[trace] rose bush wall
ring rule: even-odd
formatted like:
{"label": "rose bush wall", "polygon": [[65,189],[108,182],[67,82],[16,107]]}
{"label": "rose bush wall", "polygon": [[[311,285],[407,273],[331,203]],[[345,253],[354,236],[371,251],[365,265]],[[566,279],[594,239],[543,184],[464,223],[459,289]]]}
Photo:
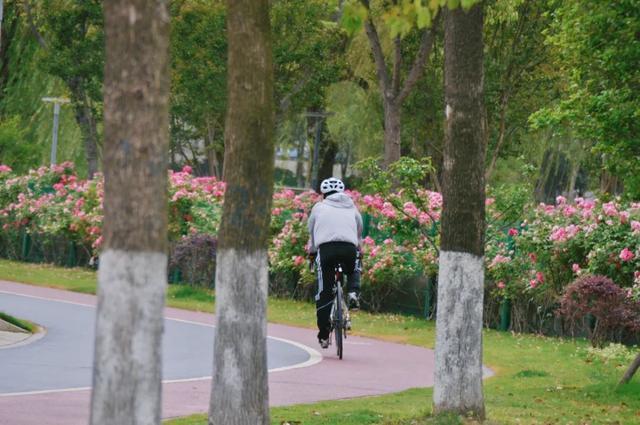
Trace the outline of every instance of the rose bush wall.
{"label": "rose bush wall", "polygon": [[[497,306],[508,299],[512,316],[512,329],[519,331],[547,331],[557,325],[557,311],[565,288],[577,278],[587,275],[605,275],[622,288],[628,300],[640,301],[640,203],[580,198],[571,203],[559,196],[554,205],[541,204],[534,207],[520,203],[507,209],[508,201],[517,195],[498,193],[487,199],[486,269],[487,275],[486,323],[497,324]],[[429,164],[405,159],[385,174],[369,162],[361,187],[363,192],[349,191],[364,217],[366,233],[363,244],[364,264],[362,279],[363,300],[372,310],[383,308],[385,299],[407,289],[407,281],[437,274],[439,220],[443,200],[439,193],[423,189],[421,182],[429,171]],[[50,167],[41,167],[24,175],[15,175],[9,167],[0,165],[0,217],[2,254],[16,257],[21,233],[60,238],[75,243],[88,253],[87,258],[98,259],[102,237],[103,180],[100,174],[90,181],[78,179],[71,162]],[[274,194],[271,226],[272,238],[269,249],[271,293],[308,299],[314,292],[314,276],[306,262],[307,218],[311,208],[321,197],[311,191],[299,193],[284,188]],[[225,184],[212,177],[195,177],[188,166],[177,172],[169,171],[169,238],[173,246],[190,246],[184,239],[216,235],[221,216]]]}

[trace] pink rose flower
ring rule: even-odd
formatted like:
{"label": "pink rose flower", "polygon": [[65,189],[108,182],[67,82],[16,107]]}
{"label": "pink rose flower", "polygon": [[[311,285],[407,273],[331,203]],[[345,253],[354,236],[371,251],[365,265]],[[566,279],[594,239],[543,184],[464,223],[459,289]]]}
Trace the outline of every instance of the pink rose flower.
{"label": "pink rose flower", "polygon": [[618,215],[618,212],[614,203],[611,202],[603,204],[603,212],[608,216],[614,216]]}
{"label": "pink rose flower", "polygon": [[556,199],[556,204],[558,205],[562,205],[566,203],[566,198],[562,196],[557,196]]}
{"label": "pink rose flower", "polygon": [[363,244],[373,246],[375,245],[375,241],[369,236],[368,236],[363,239]]}
{"label": "pink rose flower", "polygon": [[497,287],[500,289],[504,289],[506,285],[505,284],[503,281],[499,281],[497,284]]}
{"label": "pink rose flower", "polygon": [[632,260],[635,256],[633,252],[627,248],[626,247],[620,252],[619,257],[622,261],[628,261]]}
{"label": "pink rose flower", "polygon": [[305,258],[301,256],[296,256],[294,259],[294,264],[295,266],[299,266],[301,265],[305,262]]}
{"label": "pink rose flower", "polygon": [[619,215],[620,221],[622,224],[626,224],[627,223],[630,216],[630,213],[627,211],[621,211]]}
{"label": "pink rose flower", "polygon": [[517,236],[519,234],[518,230],[514,228],[510,228],[508,232],[508,235],[511,236]]}
{"label": "pink rose flower", "polygon": [[0,173],[8,173],[12,171],[12,170],[9,166],[2,164],[0,164]]}
{"label": "pink rose flower", "polygon": [[542,272],[536,272],[536,281],[539,283],[544,283],[544,276]]}
{"label": "pink rose flower", "polygon": [[531,288],[535,288],[538,284],[538,283],[535,279],[531,279],[529,283]]}
{"label": "pink rose flower", "polygon": [[580,265],[576,263],[575,262],[572,266],[572,271],[576,274],[578,274],[581,270]]}

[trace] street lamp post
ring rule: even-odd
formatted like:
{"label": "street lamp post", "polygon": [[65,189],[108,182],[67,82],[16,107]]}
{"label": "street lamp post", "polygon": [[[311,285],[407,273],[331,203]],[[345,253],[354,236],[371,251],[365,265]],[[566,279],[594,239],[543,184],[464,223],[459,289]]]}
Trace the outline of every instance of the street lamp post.
{"label": "street lamp post", "polygon": [[71,101],[69,99],[63,98],[43,97],[41,101],[54,104],[54,113],[52,135],[51,160],[50,158],[51,165],[55,165],[57,161],[57,155],[58,133],[59,123],[60,105],[69,103]]}

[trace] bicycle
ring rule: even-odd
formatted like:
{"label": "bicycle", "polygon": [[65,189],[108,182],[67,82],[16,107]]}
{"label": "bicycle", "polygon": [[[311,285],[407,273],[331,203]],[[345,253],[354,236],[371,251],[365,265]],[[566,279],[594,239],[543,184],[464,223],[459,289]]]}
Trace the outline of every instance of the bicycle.
{"label": "bicycle", "polygon": [[[343,286],[345,276],[342,269],[342,265],[338,264],[335,269],[335,280],[336,284],[333,290],[334,294],[333,302],[330,314],[330,321],[331,329],[329,337],[329,344],[333,335],[335,339],[338,358],[343,359],[343,339],[347,339],[347,331],[351,329],[351,323],[349,311],[347,304],[344,298]],[[311,270],[315,263],[315,257],[308,262]]]}

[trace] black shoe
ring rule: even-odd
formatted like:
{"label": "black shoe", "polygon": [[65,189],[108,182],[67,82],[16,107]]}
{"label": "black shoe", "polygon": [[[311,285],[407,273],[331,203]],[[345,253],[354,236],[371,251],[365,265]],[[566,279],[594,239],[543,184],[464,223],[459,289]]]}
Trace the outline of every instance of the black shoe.
{"label": "black shoe", "polygon": [[353,311],[358,310],[360,309],[360,305],[357,293],[355,292],[349,292],[347,297],[348,299],[348,308]]}

